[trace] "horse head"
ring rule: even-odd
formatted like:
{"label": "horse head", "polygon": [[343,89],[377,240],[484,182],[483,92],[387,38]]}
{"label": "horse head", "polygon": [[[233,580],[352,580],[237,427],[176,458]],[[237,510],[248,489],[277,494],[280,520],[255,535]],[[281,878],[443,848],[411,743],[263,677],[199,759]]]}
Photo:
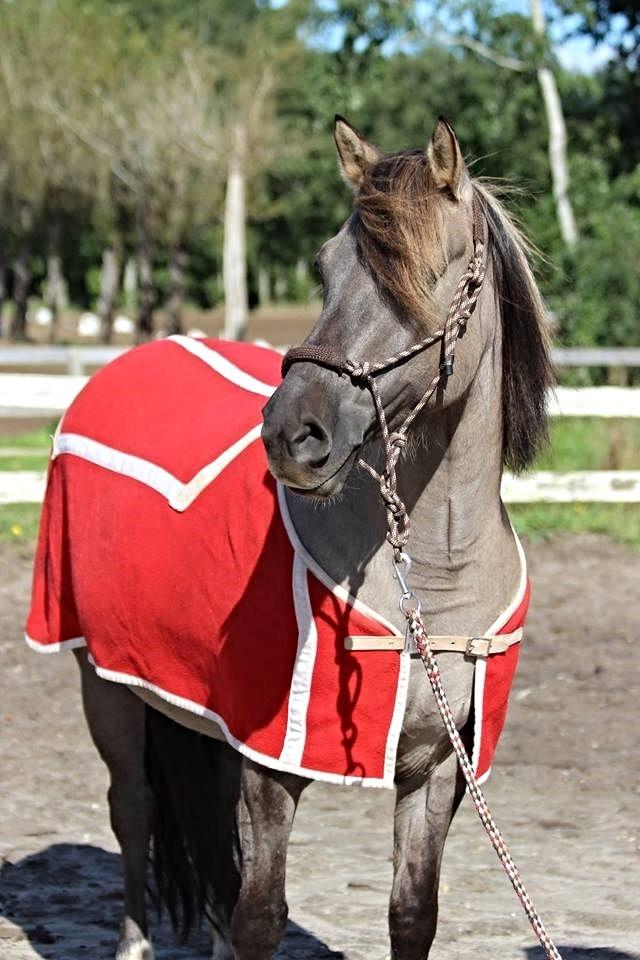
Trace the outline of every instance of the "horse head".
{"label": "horse head", "polygon": [[[324,363],[298,362],[289,368],[281,385],[264,409],[263,437],[272,471],[279,480],[299,492],[323,499],[339,493],[364,444],[377,436],[381,425],[362,373],[371,365],[402,353],[445,324],[449,306],[474,250],[474,188],[453,129],[441,118],[427,148],[384,155],[343,119],[336,117],[334,132],[341,174],[354,193],[354,211],[336,234],[323,245],[315,259],[323,290],[323,309],[303,347],[317,347],[345,360],[346,369],[330,369]],[[376,385],[390,430],[402,423],[416,405],[442,364],[442,342],[436,341],[433,347],[391,366],[376,376]],[[456,362],[456,375],[437,395],[438,408],[462,397],[476,369],[491,324],[473,321]]]}

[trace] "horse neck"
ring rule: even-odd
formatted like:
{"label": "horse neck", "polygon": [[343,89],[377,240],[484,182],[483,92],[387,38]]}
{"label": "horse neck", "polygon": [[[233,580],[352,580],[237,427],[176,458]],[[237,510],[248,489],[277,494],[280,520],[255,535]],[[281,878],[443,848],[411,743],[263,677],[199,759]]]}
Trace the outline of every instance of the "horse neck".
{"label": "horse neck", "polygon": [[[494,332],[464,398],[429,415],[415,431],[423,433],[407,456],[398,463],[398,488],[410,512],[411,526],[407,551],[412,558],[411,586],[420,597],[431,629],[436,633],[484,632],[513,598],[520,578],[520,561],[512,530],[500,499],[502,463],[501,354],[500,325],[496,318],[486,318],[488,298],[484,298],[485,321]],[[321,507],[295,496],[288,497],[293,522],[304,545],[319,564],[337,583],[401,628],[397,604],[399,588],[392,575],[391,548],[385,540],[386,529],[385,514],[377,485],[356,468],[341,498]]]}

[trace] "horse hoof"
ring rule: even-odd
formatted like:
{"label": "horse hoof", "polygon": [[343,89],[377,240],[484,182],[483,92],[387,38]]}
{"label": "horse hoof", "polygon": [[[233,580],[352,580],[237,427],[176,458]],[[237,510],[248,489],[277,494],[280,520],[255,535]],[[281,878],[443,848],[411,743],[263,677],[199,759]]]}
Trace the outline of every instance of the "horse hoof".
{"label": "horse hoof", "polygon": [[121,929],[115,960],[154,960],[154,952],[150,942],[130,919],[127,925],[125,922],[125,929]]}

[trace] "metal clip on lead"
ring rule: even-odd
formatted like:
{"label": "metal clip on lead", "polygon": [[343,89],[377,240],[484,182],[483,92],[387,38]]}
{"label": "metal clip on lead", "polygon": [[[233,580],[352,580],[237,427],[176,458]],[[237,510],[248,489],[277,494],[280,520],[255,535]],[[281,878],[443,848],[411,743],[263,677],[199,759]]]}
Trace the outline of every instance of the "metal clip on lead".
{"label": "metal clip on lead", "polygon": [[[409,587],[406,578],[408,577],[411,567],[411,559],[408,554],[401,552],[398,562],[393,561],[394,575],[400,585],[402,593],[399,599],[399,608],[404,617],[408,618],[412,612],[421,613],[421,601]],[[407,606],[410,600],[412,605]]]}

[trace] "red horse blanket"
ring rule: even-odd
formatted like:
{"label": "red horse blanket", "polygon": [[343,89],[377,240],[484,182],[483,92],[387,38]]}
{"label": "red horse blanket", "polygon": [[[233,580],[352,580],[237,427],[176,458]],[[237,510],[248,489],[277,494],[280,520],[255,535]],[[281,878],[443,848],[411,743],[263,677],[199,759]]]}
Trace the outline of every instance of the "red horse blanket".
{"label": "red horse blanket", "polygon": [[[35,566],[32,605],[27,624],[27,642],[43,652],[86,645],[100,677],[147,688],[171,703],[216,721],[232,746],[265,766],[333,782],[391,786],[408,685],[409,655],[395,651],[346,651],[346,635],[397,635],[396,628],[334,583],[307,553],[293,529],[283,493],[269,473],[260,436],[262,406],[279,382],[281,358],[276,352],[249,345],[174,337],[128,352],[93,377],[66,413],[55,436]],[[519,644],[476,664],[474,765],[479,776],[486,776],[504,721]],[[529,597],[523,566],[522,585],[513,603],[486,632],[510,632],[523,624]]]}

